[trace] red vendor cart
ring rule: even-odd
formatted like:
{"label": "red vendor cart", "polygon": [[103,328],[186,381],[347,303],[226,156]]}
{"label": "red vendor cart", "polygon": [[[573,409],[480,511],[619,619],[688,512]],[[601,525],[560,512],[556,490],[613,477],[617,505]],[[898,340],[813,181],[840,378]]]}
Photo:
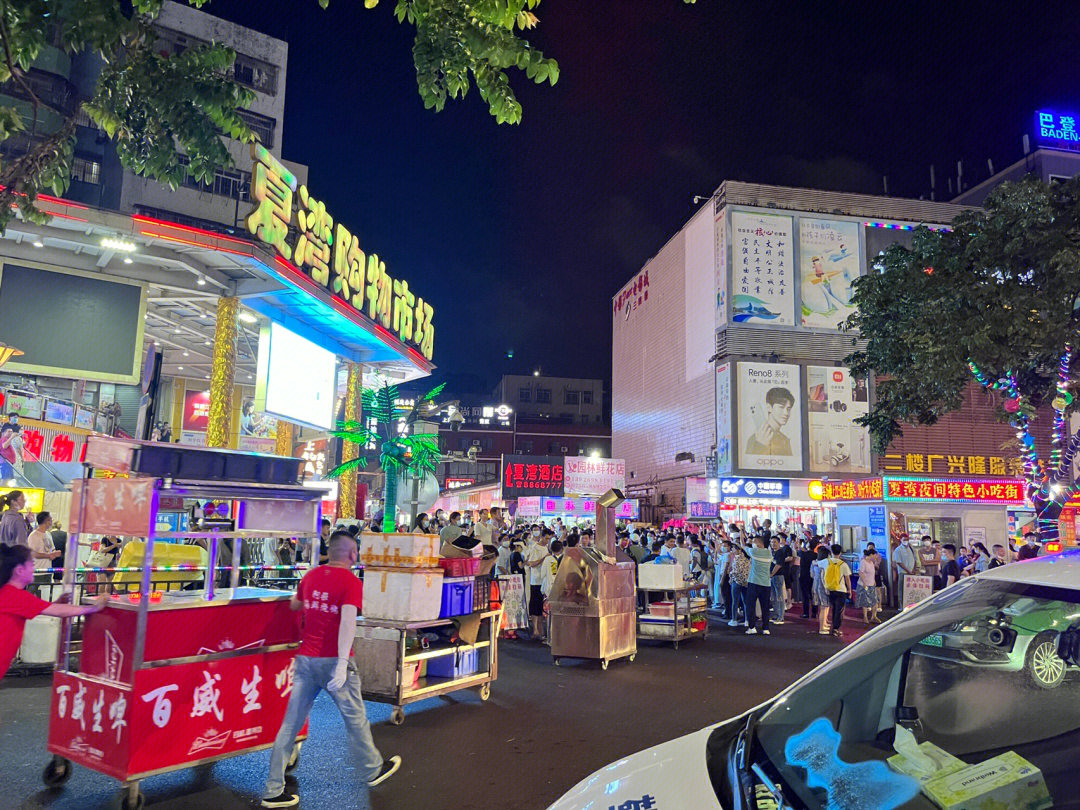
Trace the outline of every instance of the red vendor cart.
{"label": "red vendor cart", "polygon": [[[64,621],[54,677],[48,743],[52,757],[42,776],[46,784],[56,788],[69,778],[73,762],[121,781],[120,807],[129,810],[143,806],[140,779],[270,747],[280,727],[292,687],[294,658],[300,638],[297,616],[289,607],[290,591],[239,586],[242,541],[281,537],[318,536],[322,490],[298,485],[301,460],[95,437],[87,441],[86,477],[73,483],[70,548],[77,548],[78,534],[105,534],[145,539],[141,581],[132,592],[111,595],[103,611],[86,617],[79,652],[73,644],[72,620]],[[155,542],[183,540],[206,544],[206,576],[182,590],[155,591],[152,576]],[[178,534],[156,532],[160,497],[231,503],[234,525]],[[65,589],[72,590],[76,554],[66,558]],[[306,727],[297,742],[290,764],[294,768]],[[93,470],[108,470],[115,477],[94,477]],[[217,566],[220,554],[226,561],[231,552],[232,566]]]}

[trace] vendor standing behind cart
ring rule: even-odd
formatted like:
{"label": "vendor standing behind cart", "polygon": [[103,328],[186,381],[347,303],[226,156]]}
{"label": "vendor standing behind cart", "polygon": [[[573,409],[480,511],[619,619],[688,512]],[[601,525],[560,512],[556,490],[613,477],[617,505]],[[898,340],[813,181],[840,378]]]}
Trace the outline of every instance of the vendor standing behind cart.
{"label": "vendor standing behind cart", "polygon": [[35,565],[29,548],[25,546],[0,546],[0,679],[5,675],[21,643],[26,621],[39,615],[46,615],[64,618],[84,615],[100,611],[104,604],[104,597],[90,604],[79,606],[45,601],[24,590],[34,579]]}
{"label": "vendor standing behind cart", "polygon": [[380,784],[397,771],[401,763],[400,755],[385,761],[374,744],[361,693],[360,676],[351,660],[358,612],[362,605],[363,585],[351,570],[358,557],[357,542],[347,531],[337,531],[328,539],[329,562],[308,572],[301,581],[296,594],[289,602],[293,610],[303,610],[303,636],[295,662],[294,685],[282,725],[275,740],[262,806],[268,808],[292,807],[299,803],[298,795],[285,790],[284,773],[287,758],[319,692],[326,689],[337,706],[345,723],[352,755],[370,787]]}

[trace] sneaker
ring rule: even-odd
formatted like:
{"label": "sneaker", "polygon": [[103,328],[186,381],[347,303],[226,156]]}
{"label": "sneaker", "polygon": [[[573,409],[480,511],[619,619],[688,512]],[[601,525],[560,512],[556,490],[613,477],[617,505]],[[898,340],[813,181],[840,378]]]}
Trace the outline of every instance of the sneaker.
{"label": "sneaker", "polygon": [[774,619],[773,621],[772,619],[772,624],[779,625],[785,624],[785,620],[783,619]]}
{"label": "sneaker", "polygon": [[731,627],[735,627],[739,626],[739,622],[733,619],[727,622],[728,626]]}
{"label": "sneaker", "polygon": [[831,631],[827,630],[819,630],[818,633],[820,635],[827,635],[825,636],[831,635]]}
{"label": "sneaker", "polygon": [[833,630],[831,634],[839,638],[843,636],[840,630]]}
{"label": "sneaker", "polygon": [[753,635],[758,633],[756,627],[750,627],[746,632],[747,635]]}
{"label": "sneaker", "polygon": [[264,808],[281,808],[294,807],[299,804],[299,797],[297,794],[288,792],[283,790],[278,796],[270,798],[263,798],[260,806]]}
{"label": "sneaker", "polygon": [[767,627],[766,629],[764,629],[760,632],[764,635],[770,635],[770,631]]}
{"label": "sneaker", "polygon": [[397,771],[400,767],[402,760],[399,755],[394,755],[384,762],[382,768],[378,774],[367,782],[369,787],[374,787],[385,781]]}

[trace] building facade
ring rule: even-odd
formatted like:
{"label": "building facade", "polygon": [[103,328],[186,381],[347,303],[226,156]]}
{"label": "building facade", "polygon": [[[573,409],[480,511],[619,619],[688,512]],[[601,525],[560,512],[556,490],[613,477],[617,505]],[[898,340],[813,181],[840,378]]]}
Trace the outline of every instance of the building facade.
{"label": "building facade", "polygon": [[527,419],[533,422],[557,422],[562,424],[597,425],[605,423],[603,401],[603,381],[598,379],[588,379],[531,375],[504,375],[493,393],[495,402],[505,403],[514,408],[519,419]]}

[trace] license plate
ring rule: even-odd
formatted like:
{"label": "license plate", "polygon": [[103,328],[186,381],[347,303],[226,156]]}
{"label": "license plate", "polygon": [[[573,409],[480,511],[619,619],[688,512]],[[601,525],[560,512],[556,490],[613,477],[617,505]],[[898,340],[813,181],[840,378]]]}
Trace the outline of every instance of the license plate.
{"label": "license plate", "polygon": [[920,641],[922,645],[941,648],[943,645],[943,636],[940,634],[931,634]]}

